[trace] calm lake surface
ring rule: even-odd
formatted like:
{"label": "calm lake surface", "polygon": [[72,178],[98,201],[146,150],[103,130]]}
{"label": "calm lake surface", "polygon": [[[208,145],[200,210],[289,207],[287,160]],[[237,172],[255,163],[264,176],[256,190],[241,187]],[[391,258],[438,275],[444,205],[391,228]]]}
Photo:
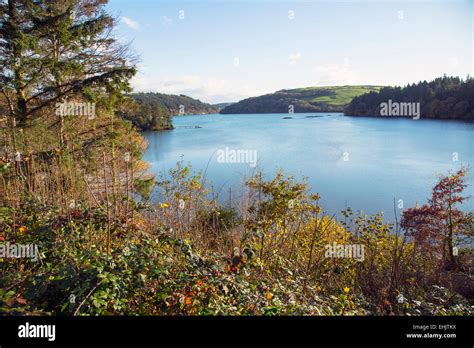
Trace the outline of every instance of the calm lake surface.
{"label": "calm lake surface", "polygon": [[[404,208],[425,203],[438,176],[474,163],[473,139],[474,123],[458,121],[388,118],[346,117],[341,114],[310,113],[289,115],[285,114],[199,115],[174,117],[174,130],[142,133],[150,143],[143,159],[150,163],[150,172],[159,174],[174,168],[180,159],[191,163],[194,171],[206,171],[206,179],[224,200],[227,196],[231,186],[234,199],[243,192],[241,187],[246,178],[259,169],[263,170],[266,178],[270,178],[280,169],[298,179],[305,177],[312,191],[320,194],[322,207],[326,213],[339,215],[346,206],[369,213],[384,211],[387,221],[393,221],[393,199],[402,200]],[[218,153],[227,148],[231,150],[257,150],[257,168],[248,163],[219,163]],[[472,166],[466,193],[472,195]],[[463,210],[473,210],[474,198],[464,205]],[[283,119],[289,116],[293,119]],[[190,128],[196,126],[203,128]]]}

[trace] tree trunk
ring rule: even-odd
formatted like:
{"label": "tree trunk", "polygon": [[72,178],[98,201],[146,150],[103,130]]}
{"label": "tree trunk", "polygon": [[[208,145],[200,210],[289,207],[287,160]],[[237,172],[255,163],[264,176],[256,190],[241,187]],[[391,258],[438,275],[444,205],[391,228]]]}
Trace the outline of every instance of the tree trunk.
{"label": "tree trunk", "polygon": [[[20,46],[18,42],[13,41],[13,52],[15,60],[13,71],[14,73],[14,79],[16,99],[16,118],[20,126],[26,122],[27,112],[27,108],[25,88],[24,73],[22,69],[20,64],[20,60],[22,56],[22,51]],[[19,36],[18,19],[18,15],[15,0],[8,0],[8,8],[11,24],[12,29],[15,33],[15,36]]]}

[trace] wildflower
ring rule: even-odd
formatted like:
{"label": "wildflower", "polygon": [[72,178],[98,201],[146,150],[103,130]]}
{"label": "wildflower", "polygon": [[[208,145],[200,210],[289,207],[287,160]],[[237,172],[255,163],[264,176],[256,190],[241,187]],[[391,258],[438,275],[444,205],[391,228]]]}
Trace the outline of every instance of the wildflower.
{"label": "wildflower", "polygon": [[191,181],[190,183],[190,187],[193,189],[199,190],[202,187],[200,183],[196,181]]}
{"label": "wildflower", "polygon": [[349,293],[350,289],[349,287],[346,287],[342,290],[346,293]]}
{"label": "wildflower", "polygon": [[160,208],[166,208],[170,206],[166,203],[160,203]]}
{"label": "wildflower", "polygon": [[24,226],[22,226],[17,230],[21,233],[25,233],[27,230],[28,229]]}

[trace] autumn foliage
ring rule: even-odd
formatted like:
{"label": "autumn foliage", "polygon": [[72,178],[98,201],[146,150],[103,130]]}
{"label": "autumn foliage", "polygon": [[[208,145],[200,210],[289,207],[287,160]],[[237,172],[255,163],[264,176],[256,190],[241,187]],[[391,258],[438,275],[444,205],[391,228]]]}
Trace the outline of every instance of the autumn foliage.
{"label": "autumn foliage", "polygon": [[428,253],[439,261],[441,266],[448,268],[454,268],[458,266],[455,256],[455,239],[457,235],[469,235],[468,225],[469,215],[458,208],[468,197],[462,195],[466,186],[466,170],[463,168],[455,173],[442,178],[439,181],[434,187],[432,191],[432,196],[428,203],[420,207],[411,208],[404,211],[402,218],[401,225],[406,231],[407,235],[413,237],[416,247]]}

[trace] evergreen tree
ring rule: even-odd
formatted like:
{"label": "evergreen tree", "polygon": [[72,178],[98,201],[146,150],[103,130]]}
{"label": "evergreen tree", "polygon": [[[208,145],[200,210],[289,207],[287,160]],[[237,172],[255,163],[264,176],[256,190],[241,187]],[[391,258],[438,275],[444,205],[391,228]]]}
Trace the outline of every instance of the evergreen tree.
{"label": "evergreen tree", "polygon": [[420,103],[421,113],[421,118],[447,118],[474,119],[474,80],[468,76],[465,81],[457,77],[442,76],[430,82],[424,81],[404,87],[387,87],[383,88],[378,92],[373,92],[355,97],[345,110],[345,115],[360,116],[380,116],[380,103],[385,103],[391,100],[394,102],[411,102]]}
{"label": "evergreen tree", "polygon": [[[2,26],[0,33],[0,52],[2,53],[0,77],[3,93],[9,100],[11,115],[22,123],[37,112],[46,107],[50,107],[70,96],[80,95],[96,101],[113,102],[115,96],[119,96],[121,92],[129,90],[128,80],[135,73],[133,59],[126,46],[118,45],[111,35],[115,20],[103,9],[107,0],[0,0],[0,11]],[[100,98],[103,93],[108,98]]]}

